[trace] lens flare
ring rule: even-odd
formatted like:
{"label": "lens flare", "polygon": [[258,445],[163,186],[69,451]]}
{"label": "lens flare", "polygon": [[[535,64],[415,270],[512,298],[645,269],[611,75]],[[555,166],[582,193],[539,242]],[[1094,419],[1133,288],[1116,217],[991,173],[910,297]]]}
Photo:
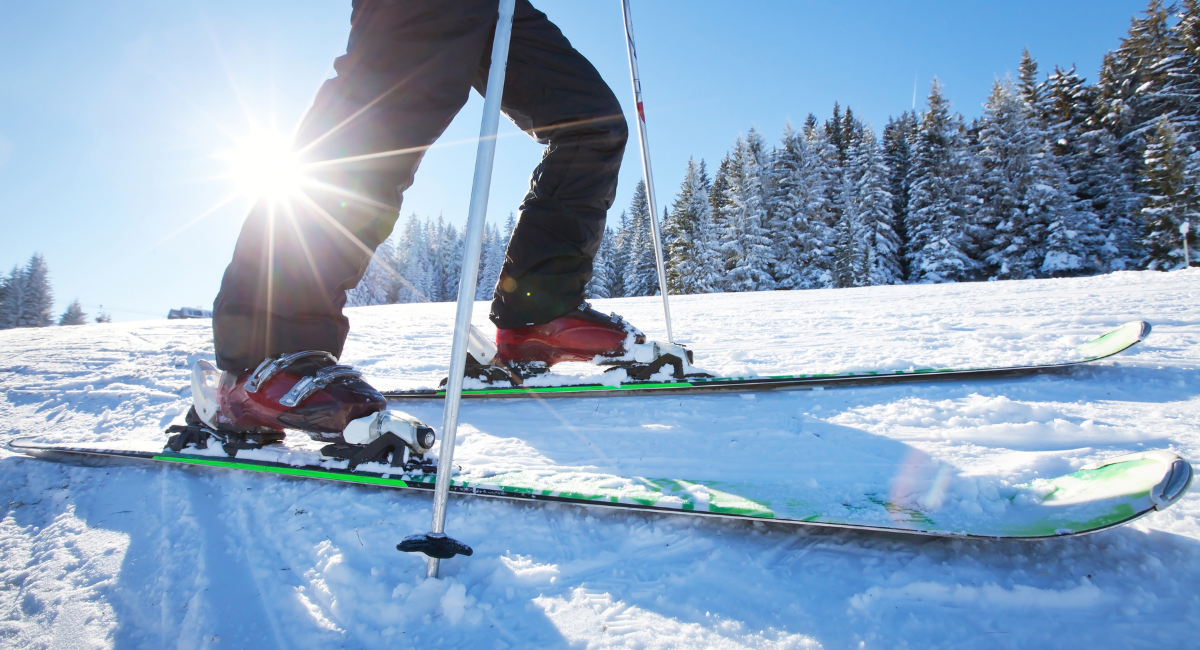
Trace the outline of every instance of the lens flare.
{"label": "lens flare", "polygon": [[220,156],[229,164],[228,177],[234,181],[240,194],[279,202],[294,198],[300,191],[303,178],[303,169],[288,137],[269,131],[260,131],[236,142],[236,148]]}

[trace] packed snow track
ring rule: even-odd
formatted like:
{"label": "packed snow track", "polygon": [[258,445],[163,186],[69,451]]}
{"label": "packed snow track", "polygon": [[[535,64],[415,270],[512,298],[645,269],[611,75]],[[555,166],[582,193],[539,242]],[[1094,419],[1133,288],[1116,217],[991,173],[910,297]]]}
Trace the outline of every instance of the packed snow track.
{"label": "packed snow track", "polygon": [[[273,647],[286,648],[503,648],[1186,647],[1200,625],[1200,496],[1190,492],[1171,508],[1088,537],[1017,543],[913,537],[458,497],[451,500],[446,531],[475,547],[475,556],[442,562],[442,580],[425,580],[423,558],[395,552],[396,541],[430,527],[429,494],[249,474],[89,459],[54,463],[0,450],[0,646],[7,648]],[[888,475],[891,495],[943,508],[988,509],[1012,486],[1067,473],[1108,456],[1159,449],[1200,460],[1200,269],[1167,273],[1127,272],[1093,278],[676,297],[671,301],[677,339],[696,351],[696,365],[724,376],[1041,363],[1123,322],[1145,319],[1155,325],[1152,337],[1122,355],[1059,375],[789,392],[464,402],[455,461],[473,472],[569,468],[727,479],[731,472],[785,477],[812,488],[859,470],[867,481]],[[0,331],[0,442],[27,436],[44,442],[144,447],[165,443],[162,430],[187,412],[189,367],[213,354],[209,321],[150,322]],[[343,357],[382,389],[436,386],[448,362],[453,303],[351,309],[352,333]],[[596,301],[597,308],[619,312],[653,338],[663,336],[658,297]],[[439,426],[440,401],[411,401],[392,404]],[[477,303],[475,324],[486,325],[486,303]]]}

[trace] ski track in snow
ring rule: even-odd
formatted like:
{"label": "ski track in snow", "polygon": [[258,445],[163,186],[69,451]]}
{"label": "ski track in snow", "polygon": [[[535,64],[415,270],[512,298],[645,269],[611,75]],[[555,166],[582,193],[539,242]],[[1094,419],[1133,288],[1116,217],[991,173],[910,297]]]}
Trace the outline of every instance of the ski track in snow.
{"label": "ski track in snow", "polygon": [[[241,473],[81,459],[62,464],[28,458],[0,449],[0,646],[8,648],[395,648],[422,647],[503,648],[1186,647],[1200,624],[1200,487],[1170,508],[1123,527],[1080,538],[1030,542],[965,541],[453,497],[446,530],[475,547],[475,556],[444,561],[442,580],[424,580],[424,559],[396,552],[396,541],[429,528],[430,495]],[[671,300],[680,340],[696,351],[696,365],[726,375],[843,371],[878,367],[1011,365],[1052,361],[1092,336],[1134,319],[1153,323],[1152,337],[1124,355],[1058,376],[754,394],[464,402],[456,461],[478,476],[506,469],[585,468],[607,472],[729,480],[731,471],[787,477],[812,490],[844,476],[847,459],[862,463],[863,481],[890,479],[894,495],[949,507],[986,508],[1003,487],[1069,472],[1100,457],[1163,448],[1200,462],[1200,269],[1170,273],[1130,272],[1081,279],[676,297]],[[160,447],[163,430],[189,407],[188,369],[196,359],[213,357],[209,321],[149,322],[0,332],[0,440],[33,435],[43,441]],[[353,331],[343,356],[383,390],[433,385],[448,361],[453,304],[352,308]],[[596,307],[623,314],[653,337],[662,337],[659,298],[597,300]],[[439,428],[441,402],[395,403]],[[475,323],[486,324],[486,303],[477,303]]]}

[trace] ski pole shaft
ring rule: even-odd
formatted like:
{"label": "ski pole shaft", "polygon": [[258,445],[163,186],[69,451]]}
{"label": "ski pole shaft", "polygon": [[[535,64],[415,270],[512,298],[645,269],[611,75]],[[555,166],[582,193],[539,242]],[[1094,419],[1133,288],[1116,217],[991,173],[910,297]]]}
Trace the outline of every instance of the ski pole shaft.
{"label": "ski pole shaft", "polygon": [[657,213],[657,209],[643,104],[643,99],[631,18],[630,0],[621,0],[622,4],[625,33],[631,78],[637,117],[638,135],[649,208],[651,228],[660,291],[662,298],[668,342],[673,342],[673,337],[663,254],[662,238]]}
{"label": "ski pole shaft", "polygon": [[[500,0],[485,99],[467,223],[451,356],[442,426],[442,436],[436,478],[431,532],[438,535],[444,532],[448,494],[453,466],[453,457],[467,352],[480,255],[496,146],[496,138],[510,41],[515,0]],[[438,578],[440,560],[430,557],[426,576]]]}

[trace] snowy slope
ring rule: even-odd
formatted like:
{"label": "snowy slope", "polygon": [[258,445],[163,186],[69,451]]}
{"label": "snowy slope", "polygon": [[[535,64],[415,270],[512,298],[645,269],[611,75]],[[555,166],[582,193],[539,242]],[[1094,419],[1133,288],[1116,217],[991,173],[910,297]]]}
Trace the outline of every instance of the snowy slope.
{"label": "snowy slope", "polygon": [[[393,550],[401,536],[429,529],[429,495],[230,473],[116,463],[53,464],[0,451],[0,647],[454,647],[725,648],[1189,646],[1200,623],[1200,495],[1123,528],[1077,539],[1019,543],[974,542],[856,533],[466,498],[452,500],[447,530],[474,546],[476,555],[443,563],[443,580],[425,581],[422,560]],[[799,489],[816,488],[856,470],[891,481],[893,494],[967,509],[987,506],[998,488],[1071,471],[1090,461],[1130,451],[1165,449],[1200,460],[1200,270],[1169,273],[1124,273],[1084,279],[676,297],[671,303],[679,339],[696,350],[697,365],[726,374],[1027,363],[1053,360],[1096,333],[1139,318],[1154,323],[1154,334],[1129,353],[1066,376],[764,394],[470,402],[464,404],[457,462],[470,472],[571,467],[702,479],[754,472],[792,477]],[[155,322],[0,332],[0,436],[153,447],[189,404],[187,369],[212,353],[208,322]],[[445,373],[452,304],[375,307],[350,310],[354,330],[342,360],[358,365],[379,388],[428,387]],[[659,301],[650,298],[598,301],[660,338]],[[439,403],[396,404],[438,426]],[[476,324],[485,324],[486,304],[477,304]]]}

